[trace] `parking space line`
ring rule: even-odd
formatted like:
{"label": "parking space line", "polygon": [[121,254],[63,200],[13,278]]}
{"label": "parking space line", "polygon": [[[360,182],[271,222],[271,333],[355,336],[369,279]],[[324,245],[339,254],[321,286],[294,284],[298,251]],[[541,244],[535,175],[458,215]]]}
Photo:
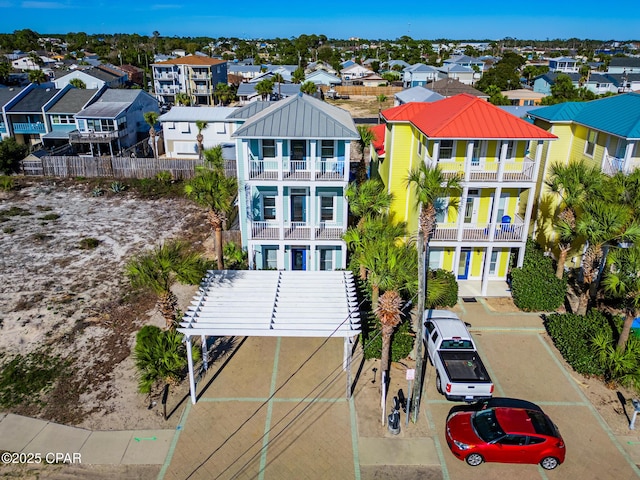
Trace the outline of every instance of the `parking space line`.
{"label": "parking space line", "polygon": [[[260,480],[264,480],[267,458],[267,453],[269,441],[269,434],[271,427],[273,408],[273,398],[268,401],[267,408],[262,446],[262,451],[260,461],[260,466],[258,478]],[[272,398],[276,390],[278,370],[279,356],[281,344],[281,337],[277,337],[276,347],[275,348],[274,359],[269,396]]]}
{"label": "parking space line", "polygon": [[350,420],[351,428],[352,445],[354,466],[354,476],[355,480],[361,480],[360,471],[359,448],[358,443],[358,432],[356,411],[354,397],[352,394],[349,399]]}
{"label": "parking space line", "polygon": [[[448,471],[445,458],[441,444],[437,432],[432,437],[435,447],[442,471],[442,480],[450,480],[449,472]],[[436,429],[433,426],[435,425],[431,413],[429,409],[425,408],[425,413],[428,422],[432,429]]]}
{"label": "parking space line", "polygon": [[183,412],[180,420],[175,432],[168,451],[163,465],[158,475],[157,480],[163,480],[165,476],[174,454],[180,435],[184,428],[192,405],[190,401],[188,401],[186,407]]}
{"label": "parking space line", "polygon": [[573,388],[583,400],[588,408],[596,419],[615,446],[632,468],[636,475],[640,477],[640,470],[623,447],[620,444],[615,435],[585,394],[577,385],[574,378],[572,377],[564,366],[559,360],[548,344],[540,335],[538,338],[546,350]]}
{"label": "parking space line", "polygon": [[497,379],[498,378],[487,359],[485,352],[479,344],[475,341],[477,351],[482,359],[486,369],[489,374],[491,380],[492,380],[494,387],[494,391],[498,393],[500,396],[504,396],[504,391]]}

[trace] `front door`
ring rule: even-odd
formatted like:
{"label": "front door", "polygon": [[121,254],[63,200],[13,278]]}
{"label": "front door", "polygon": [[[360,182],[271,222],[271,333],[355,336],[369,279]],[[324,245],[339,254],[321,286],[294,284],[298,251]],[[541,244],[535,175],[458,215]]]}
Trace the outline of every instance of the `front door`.
{"label": "front door", "polygon": [[301,195],[295,194],[291,196],[291,222],[306,222],[306,195]]}
{"label": "front door", "polygon": [[464,223],[469,224],[477,222],[477,218],[479,199],[479,190],[469,190],[464,210]]}
{"label": "front door", "polygon": [[300,248],[291,248],[291,254],[292,270],[306,270],[306,249]]}
{"label": "front door", "polygon": [[291,140],[291,160],[304,160],[306,156],[306,140]]}
{"label": "front door", "polygon": [[471,254],[471,248],[462,248],[460,252],[460,256],[457,274],[458,279],[464,280],[468,278],[469,269]]}

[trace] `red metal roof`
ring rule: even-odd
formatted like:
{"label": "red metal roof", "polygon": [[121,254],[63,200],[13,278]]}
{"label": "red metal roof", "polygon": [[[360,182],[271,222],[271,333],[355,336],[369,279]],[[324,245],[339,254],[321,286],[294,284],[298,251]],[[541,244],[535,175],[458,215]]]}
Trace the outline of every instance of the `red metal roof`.
{"label": "red metal roof", "polygon": [[370,128],[374,135],[374,139],[372,144],[377,154],[381,156],[385,154],[385,150],[384,145],[386,125],[382,123],[381,125],[377,125]]}
{"label": "red metal roof", "polygon": [[455,96],[429,103],[423,102],[412,102],[382,111],[383,117],[389,122],[410,122],[430,138],[475,139],[481,138],[494,139],[556,139],[556,136],[497,107],[477,97],[467,94],[460,94]]}

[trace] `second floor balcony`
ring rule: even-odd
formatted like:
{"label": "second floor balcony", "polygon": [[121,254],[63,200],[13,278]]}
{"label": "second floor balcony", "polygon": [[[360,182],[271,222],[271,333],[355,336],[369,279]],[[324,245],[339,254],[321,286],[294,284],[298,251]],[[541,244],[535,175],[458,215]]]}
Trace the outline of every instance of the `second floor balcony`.
{"label": "second floor balcony", "polygon": [[609,176],[613,176],[620,172],[628,174],[637,169],[640,168],[640,158],[631,158],[627,160],[621,157],[616,157],[608,155],[605,155],[603,159],[602,168],[603,173]]}
{"label": "second floor balcony", "polygon": [[492,162],[479,160],[478,161],[464,162],[457,160],[440,160],[438,164],[445,177],[450,178],[456,176],[462,181],[473,182],[530,182],[535,181],[534,177],[535,163],[531,158],[525,157],[522,161],[508,160],[503,162],[493,161]]}
{"label": "second floor balcony", "polygon": [[324,222],[320,222],[314,225],[308,222],[285,222],[281,225],[278,221],[251,221],[250,238],[256,240],[340,240],[347,228],[335,223]]}
{"label": "second floor balcony", "polygon": [[[74,132],[69,134],[69,141],[72,143],[88,143],[105,142],[109,142],[116,139],[120,137],[120,132],[116,131],[105,131],[101,132],[87,131],[83,131],[81,132]],[[123,131],[123,136],[127,133]]]}
{"label": "second floor balcony", "polygon": [[12,124],[14,134],[45,134],[46,130],[45,124],[41,122],[20,122]]}
{"label": "second floor balcony", "polygon": [[336,159],[322,159],[292,160],[281,162],[278,160],[264,160],[252,159],[249,163],[249,178],[257,180],[306,180],[329,181],[341,181],[345,180],[346,168],[344,160]]}
{"label": "second floor balcony", "polygon": [[513,222],[505,223],[502,222],[493,224],[485,223],[481,224],[477,223],[464,223],[460,225],[456,223],[438,223],[435,231],[432,236],[432,241],[472,241],[485,242],[489,241],[498,242],[520,242],[525,240],[527,233],[524,228],[524,221],[517,216]]}

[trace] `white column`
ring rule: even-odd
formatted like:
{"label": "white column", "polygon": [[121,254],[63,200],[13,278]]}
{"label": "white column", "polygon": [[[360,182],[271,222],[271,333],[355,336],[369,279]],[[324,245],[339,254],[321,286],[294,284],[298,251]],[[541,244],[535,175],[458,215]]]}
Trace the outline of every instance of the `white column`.
{"label": "white column", "polygon": [[486,296],[488,288],[488,280],[490,264],[491,257],[493,249],[493,246],[488,246],[485,250],[485,254],[484,265],[481,282],[481,296]]}
{"label": "white column", "polygon": [[310,172],[310,179],[315,181],[316,173],[316,167],[318,147],[318,140],[310,140],[310,153],[308,161]]}
{"label": "white column", "polygon": [[529,193],[528,198],[527,204],[525,210],[525,215],[523,229],[523,235],[520,241],[522,244],[522,248],[524,248],[526,241],[527,236],[528,238],[529,227],[531,220],[534,202],[534,196],[533,192],[534,188],[531,188]]}
{"label": "white column", "polygon": [[[284,240],[284,215],[285,207],[284,202],[283,185],[278,185],[277,188],[276,214],[276,219],[278,220],[279,232],[279,240]],[[280,169],[280,174],[282,173],[282,169]]]}
{"label": "white column", "polygon": [[457,229],[458,227],[457,236],[457,240],[458,242],[462,241],[463,236],[464,218],[469,187],[465,185],[463,188],[458,215],[458,222]]}
{"label": "white column", "polygon": [[315,184],[310,185],[309,206],[309,219],[308,223],[310,227],[310,239],[313,241],[316,237],[316,226],[319,226],[320,221],[319,210],[319,201],[316,195],[316,188]]}
{"label": "white column", "polygon": [[436,141],[434,142],[433,151],[433,158],[437,164],[438,161],[439,163],[439,157],[440,141]]}
{"label": "white column", "polygon": [[202,351],[203,367],[206,372],[208,369],[208,353],[207,342],[207,338],[205,335],[201,335],[201,347]]}
{"label": "white column", "polygon": [[248,141],[242,141],[241,146],[242,144],[242,150],[244,154],[243,156],[244,174],[243,176],[245,180],[250,178],[250,157],[249,155],[250,151],[250,147],[249,149],[250,142]]}
{"label": "white column", "polygon": [[453,272],[455,276],[455,277],[457,281],[458,275],[458,270],[460,259],[461,247],[462,246],[458,245],[455,248],[454,252],[453,265]]}
{"label": "white column", "polygon": [[188,364],[189,379],[191,402],[195,405],[196,403],[196,388],[194,375],[194,371],[192,351],[192,347],[191,336],[186,336],[186,343]]}
{"label": "white column", "polygon": [[[508,142],[502,141],[499,156],[499,161],[497,174],[498,178],[498,181],[502,181],[503,179],[504,166],[505,164],[508,147]],[[514,144],[514,151],[516,147]]]}
{"label": "white column", "polygon": [[492,209],[490,213],[489,224],[489,242],[493,241],[495,236],[495,232],[498,224],[497,213],[499,206],[500,199],[502,187],[498,186],[495,190],[492,205]]}
{"label": "white column", "polygon": [[283,244],[279,244],[277,254],[277,267],[280,271],[285,269],[285,249]]}
{"label": "white column", "polygon": [[278,181],[282,181],[283,179],[284,159],[283,154],[283,140],[278,139],[276,142],[276,158],[278,165]]}
{"label": "white column", "polygon": [[464,163],[463,171],[464,177],[464,182],[468,182],[470,178],[471,164],[473,156],[474,142],[470,141],[467,145],[467,149],[465,158]]}
{"label": "white column", "polygon": [[[343,177],[343,181],[347,182],[349,181],[350,167],[350,150],[351,142],[347,141],[344,141],[344,158]],[[338,141],[337,149],[341,141]],[[336,154],[338,151],[336,149]]]}
{"label": "white column", "polygon": [[635,142],[628,142],[628,143],[625,150],[624,159],[624,172],[626,173],[630,173],[630,162],[635,145]]}
{"label": "white column", "polygon": [[539,174],[539,171],[541,167],[541,161],[543,146],[543,141],[539,140],[537,145],[535,157],[534,162],[534,166],[532,182],[537,183],[537,178]]}

